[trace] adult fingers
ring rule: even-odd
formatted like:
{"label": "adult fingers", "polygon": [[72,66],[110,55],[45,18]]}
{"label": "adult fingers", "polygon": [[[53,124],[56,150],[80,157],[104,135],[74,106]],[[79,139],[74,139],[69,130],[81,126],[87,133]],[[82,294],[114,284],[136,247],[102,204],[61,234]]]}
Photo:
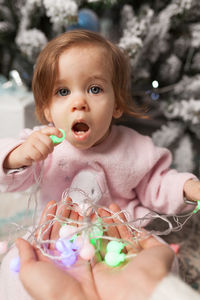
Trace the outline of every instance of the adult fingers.
{"label": "adult fingers", "polygon": [[166,274],[170,271],[171,267],[174,257],[174,253],[171,248],[167,245],[160,243],[160,244],[152,246],[149,247],[149,243],[148,248],[143,249],[137,256],[137,257],[133,259],[131,263],[135,264],[136,262],[140,267],[141,265],[144,269],[146,268],[147,270],[153,268],[156,266],[155,270],[151,269],[155,271],[151,271],[156,275],[162,273]]}
{"label": "adult fingers", "polygon": [[99,208],[98,211],[99,216],[101,217],[104,223],[108,225],[107,230],[107,235],[112,237],[119,238],[120,238],[120,235],[118,230],[116,226],[114,226],[114,219],[113,221],[112,216],[110,212],[102,208]]}
{"label": "adult fingers", "polygon": [[61,223],[63,222],[70,217],[71,209],[71,205],[72,201],[71,198],[67,197],[66,199],[62,200],[58,208],[56,214],[56,218],[61,221],[60,222],[58,221],[55,222],[52,227],[51,234],[50,236],[51,240],[55,240],[58,239],[59,233],[59,231],[61,227]]}
{"label": "adult fingers", "polygon": [[[120,237],[120,235],[116,226],[114,226],[114,221],[110,212],[102,208],[99,208],[98,210],[98,214],[101,219],[102,219],[103,223],[104,225],[105,223],[106,231],[104,232],[104,236],[113,237],[119,239]],[[99,250],[97,253],[95,261],[97,261],[97,262],[102,260],[101,258],[105,256],[107,243],[108,243],[109,239],[105,238],[106,239],[101,239],[97,242],[99,242]]]}
{"label": "adult fingers", "polygon": [[[121,209],[120,208],[117,204],[113,203],[109,206],[109,207],[112,212],[114,213],[113,218],[113,219],[116,224],[116,228],[117,228],[121,239],[127,240],[127,241],[132,239],[130,239],[132,235],[130,231],[128,229],[127,225],[123,224],[127,222],[127,220],[125,216],[122,212],[120,214]],[[128,251],[132,249],[131,245],[127,244],[126,249]]]}
{"label": "adult fingers", "polygon": [[119,237],[124,240],[127,241],[126,246],[123,251],[126,253],[129,252],[138,252],[138,243],[135,243],[135,232],[131,228],[127,226],[127,220],[123,212],[121,212],[121,209],[117,204],[113,203],[109,206],[110,209],[113,213],[113,221],[119,233]]}
{"label": "adult fingers", "polygon": [[141,249],[147,249],[157,246],[164,245],[162,244],[166,245],[163,240],[162,240],[156,236],[152,235],[148,236],[146,231],[144,229],[144,231],[141,235],[139,242]]}
{"label": "adult fingers", "polygon": [[69,218],[75,222],[70,222],[70,223],[69,225],[78,227],[79,214],[76,209],[77,208],[77,204],[73,203],[72,208],[71,212],[70,210],[70,214]]}
{"label": "adult fingers", "polygon": [[19,254],[20,258],[20,268],[28,263],[33,262],[37,260],[37,257],[34,249],[32,245],[31,247],[31,244],[25,240],[21,238],[18,238],[15,243],[18,249]]}
{"label": "adult fingers", "polygon": [[57,208],[57,205],[55,201],[53,199],[51,202],[50,200],[43,211],[39,224],[38,228],[36,232],[35,237],[37,238],[40,236],[42,236],[42,240],[46,240],[50,239],[51,231],[52,230],[51,221],[55,216]]}

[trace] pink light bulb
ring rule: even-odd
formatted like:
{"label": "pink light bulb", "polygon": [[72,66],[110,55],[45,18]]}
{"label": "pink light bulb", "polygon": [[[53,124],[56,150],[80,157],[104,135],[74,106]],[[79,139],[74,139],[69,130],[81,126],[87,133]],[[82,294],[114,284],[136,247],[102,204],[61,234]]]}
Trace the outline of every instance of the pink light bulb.
{"label": "pink light bulb", "polygon": [[81,249],[79,254],[81,258],[83,258],[85,260],[89,260],[93,258],[95,253],[95,249],[93,245],[88,241],[89,242],[85,241],[87,242],[84,242],[82,249]]}
{"label": "pink light bulb", "polygon": [[83,240],[81,235],[77,237],[75,241],[76,244],[79,249],[81,249],[83,246]]}
{"label": "pink light bulb", "polygon": [[64,239],[67,238],[69,239],[70,238],[77,232],[77,227],[69,225],[64,225],[60,228],[59,233],[60,238]]}
{"label": "pink light bulb", "polygon": [[0,255],[5,253],[7,250],[8,246],[8,242],[6,241],[1,241],[0,244]]}

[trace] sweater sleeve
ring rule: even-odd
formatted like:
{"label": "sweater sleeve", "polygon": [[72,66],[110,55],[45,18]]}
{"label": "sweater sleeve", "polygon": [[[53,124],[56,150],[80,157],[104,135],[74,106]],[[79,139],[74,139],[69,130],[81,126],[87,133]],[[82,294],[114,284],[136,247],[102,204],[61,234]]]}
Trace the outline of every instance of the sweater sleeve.
{"label": "sweater sleeve", "polygon": [[25,140],[32,131],[33,130],[26,129],[25,128],[20,135],[19,139],[10,138],[6,139],[2,139],[0,145],[0,192],[8,192],[21,191],[26,189],[32,185],[40,172],[40,164],[36,164],[29,167],[23,168],[17,172],[6,172],[8,171],[3,168],[4,161],[8,154],[18,146],[25,141]]}
{"label": "sweater sleeve", "polygon": [[166,300],[175,300],[179,299],[184,300],[200,300],[200,294],[198,293],[194,290],[188,285],[176,276],[170,274],[161,281],[156,288],[153,293],[149,300],[161,300],[159,299]]}
{"label": "sweater sleeve", "polygon": [[144,147],[146,156],[145,154],[144,162],[146,166],[146,171],[142,179],[136,188],[137,197],[142,205],[143,206],[160,213],[167,213],[167,214],[180,212],[185,210],[192,209],[191,206],[185,205],[184,200],[183,190],[183,186],[186,181],[190,179],[196,178],[193,174],[189,173],[180,173],[175,170],[170,168],[172,161],[172,159],[170,151],[164,148],[156,147],[150,138],[146,137],[146,139]]}

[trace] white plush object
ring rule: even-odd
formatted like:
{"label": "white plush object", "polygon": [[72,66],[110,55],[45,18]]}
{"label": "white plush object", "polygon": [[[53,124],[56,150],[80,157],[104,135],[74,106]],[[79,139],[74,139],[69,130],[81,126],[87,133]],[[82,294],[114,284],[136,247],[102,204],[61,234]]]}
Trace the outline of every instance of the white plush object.
{"label": "white plush object", "polygon": [[156,288],[153,293],[149,300],[198,300],[200,299],[200,295],[193,289],[179,278],[175,276],[170,274],[161,281]]}
{"label": "white plush object", "polygon": [[0,138],[17,137],[22,129],[26,128],[30,128],[34,127],[37,123],[34,112],[35,110],[34,102],[33,98],[32,93],[27,93],[23,95],[19,95],[14,93],[6,93],[0,96]]}
{"label": "white plush object", "polygon": [[73,179],[70,189],[69,194],[69,196],[74,200],[72,201],[79,204],[80,212],[84,213],[90,205],[91,202],[94,203],[98,202],[102,196],[102,192],[98,182],[98,178],[94,171],[88,170],[81,170]]}

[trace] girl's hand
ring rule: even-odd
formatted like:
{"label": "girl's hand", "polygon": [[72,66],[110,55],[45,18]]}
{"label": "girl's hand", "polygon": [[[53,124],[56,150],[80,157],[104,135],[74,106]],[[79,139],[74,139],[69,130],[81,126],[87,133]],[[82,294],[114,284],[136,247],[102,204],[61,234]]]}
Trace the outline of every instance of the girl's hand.
{"label": "girl's hand", "polygon": [[184,185],[184,191],[185,197],[189,200],[196,201],[200,201],[200,181],[195,180],[191,179],[189,180],[187,180]]}
{"label": "girl's hand", "polygon": [[26,141],[17,147],[12,151],[9,153],[4,162],[4,168],[7,169],[12,169],[19,168],[24,166],[28,166],[32,165],[33,162],[38,162],[45,159],[52,151],[53,153],[54,145],[50,137],[50,135],[55,135],[58,137],[62,137],[62,134],[59,129],[58,129],[54,127],[45,127],[38,131],[34,131],[27,139]]}

